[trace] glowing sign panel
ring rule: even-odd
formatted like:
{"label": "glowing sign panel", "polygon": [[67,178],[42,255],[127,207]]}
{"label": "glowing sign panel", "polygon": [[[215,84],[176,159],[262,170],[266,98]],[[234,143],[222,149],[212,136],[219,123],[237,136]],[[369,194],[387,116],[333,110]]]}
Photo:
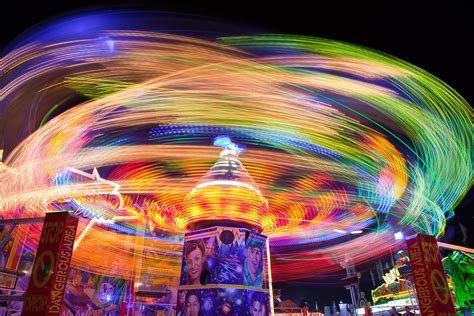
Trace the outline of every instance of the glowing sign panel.
{"label": "glowing sign panel", "polygon": [[432,237],[419,234],[407,240],[407,244],[413,275],[421,315],[441,315],[452,316],[456,315],[453,303],[450,296],[447,281],[444,272],[436,239]]}
{"label": "glowing sign panel", "polygon": [[25,302],[22,313],[23,316],[32,315],[59,315],[61,310],[72,253],[78,223],[78,219],[65,212],[55,212],[46,215],[38,248],[37,254],[33,268],[29,286],[26,293]]}

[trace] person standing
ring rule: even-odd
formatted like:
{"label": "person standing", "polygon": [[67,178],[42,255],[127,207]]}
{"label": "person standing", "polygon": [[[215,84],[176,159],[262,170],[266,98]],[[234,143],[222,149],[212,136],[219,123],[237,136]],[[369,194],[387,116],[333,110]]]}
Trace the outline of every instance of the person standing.
{"label": "person standing", "polygon": [[308,314],[309,309],[308,307],[308,303],[305,301],[304,301],[302,309],[303,315],[303,316],[307,316]]}

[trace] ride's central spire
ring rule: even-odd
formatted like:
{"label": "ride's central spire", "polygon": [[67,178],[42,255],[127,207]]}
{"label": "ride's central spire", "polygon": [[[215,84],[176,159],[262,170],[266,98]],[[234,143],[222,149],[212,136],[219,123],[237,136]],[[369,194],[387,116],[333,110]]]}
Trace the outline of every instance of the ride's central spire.
{"label": "ride's central spire", "polygon": [[183,210],[187,223],[183,223],[188,230],[184,238],[183,257],[177,307],[177,314],[196,315],[200,308],[199,301],[206,302],[203,308],[206,315],[257,315],[268,316],[270,311],[271,293],[268,244],[267,237],[258,233],[266,228],[261,219],[268,213],[268,202],[261,194],[258,188],[238,157],[243,150],[238,144],[234,143],[226,135],[215,138],[213,144],[223,148],[219,158],[202,178],[200,183],[186,196]]}
{"label": "ride's central spire", "polygon": [[239,154],[243,152],[244,148],[240,145],[233,142],[231,140],[228,136],[219,136],[214,139],[214,145],[224,148],[220,153],[219,159],[202,178],[200,184],[195,188],[199,188],[203,186],[214,185],[219,185],[246,186],[259,193],[260,193],[256,184],[239,159]]}
{"label": "ride's central spire", "polygon": [[243,152],[244,148],[235,143],[234,144],[228,136],[219,136],[214,139],[214,145],[217,146],[223,147],[223,149],[220,154],[221,159],[222,158],[238,158],[239,154]]}
{"label": "ride's central spire", "polygon": [[268,202],[262,195],[258,187],[238,157],[244,150],[242,146],[232,142],[228,136],[220,136],[214,139],[214,145],[223,147],[218,161],[213,164],[206,174],[203,175],[199,182],[187,196],[184,201],[183,218],[187,219],[183,223],[183,227],[194,229],[197,227],[202,227],[203,222],[213,222],[228,226],[232,223],[239,223],[239,227],[253,227],[262,232],[274,223],[262,221],[263,216],[268,213]]}

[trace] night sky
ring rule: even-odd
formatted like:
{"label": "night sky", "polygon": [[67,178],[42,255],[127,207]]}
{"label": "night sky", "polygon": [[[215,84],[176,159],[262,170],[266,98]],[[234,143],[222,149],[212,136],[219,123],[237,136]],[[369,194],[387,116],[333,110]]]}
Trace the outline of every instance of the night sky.
{"label": "night sky", "polygon": [[[360,3],[362,1],[281,1],[253,1],[138,1],[142,4],[133,6],[138,8],[189,14],[220,20],[226,23],[261,32],[282,33],[316,36],[354,43],[385,52],[421,67],[444,81],[455,89],[472,105],[474,100],[472,85],[473,52],[470,47],[473,40],[473,1],[462,1],[452,0],[443,2],[427,1],[377,1]],[[87,11],[95,9],[119,7],[130,7],[131,2],[117,1],[107,2],[70,0],[57,3],[42,1],[28,4],[24,1],[10,0],[2,5],[1,33],[2,48],[23,32],[45,20],[70,11]],[[343,275],[337,273],[329,277],[274,285],[283,290],[283,299],[291,298],[299,305],[304,298],[313,306],[317,299],[320,308],[340,299],[349,300],[348,292],[336,283]],[[472,204],[472,189],[457,209],[455,218],[448,224],[447,233],[442,240],[474,247]],[[370,288],[370,279],[367,267],[361,267],[363,280],[363,288]],[[467,236],[460,228],[460,222],[467,230]]]}

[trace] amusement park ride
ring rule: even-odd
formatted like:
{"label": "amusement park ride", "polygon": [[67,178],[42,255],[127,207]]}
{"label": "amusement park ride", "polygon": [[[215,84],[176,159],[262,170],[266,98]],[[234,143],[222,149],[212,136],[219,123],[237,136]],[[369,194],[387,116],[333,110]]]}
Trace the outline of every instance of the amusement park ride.
{"label": "amusement park ride", "polygon": [[[332,40],[284,35],[228,36],[213,40],[161,32],[146,26],[137,12],[72,17],[45,27],[11,49],[5,57],[6,85],[2,88],[4,116],[18,116],[18,120],[5,120],[5,146],[12,148],[0,166],[0,201],[2,260],[10,276],[1,289],[24,291],[23,315],[88,312],[113,315],[139,313],[152,304],[163,306],[179,315],[268,315],[274,313],[272,283],[316,277],[346,268],[348,286],[354,304],[360,299],[357,289],[359,279],[354,267],[401,248],[407,238],[408,250],[418,260],[409,262],[441,271],[436,241],[425,236],[441,237],[454,209],[472,184],[472,113],[468,103],[454,90],[424,70],[380,52]],[[418,281],[413,269],[415,289],[431,301],[447,299],[446,292],[433,292]],[[429,276],[417,271],[444,286],[444,274]],[[86,28],[80,32],[66,32],[80,25]],[[421,234],[413,239],[402,237]]]}

